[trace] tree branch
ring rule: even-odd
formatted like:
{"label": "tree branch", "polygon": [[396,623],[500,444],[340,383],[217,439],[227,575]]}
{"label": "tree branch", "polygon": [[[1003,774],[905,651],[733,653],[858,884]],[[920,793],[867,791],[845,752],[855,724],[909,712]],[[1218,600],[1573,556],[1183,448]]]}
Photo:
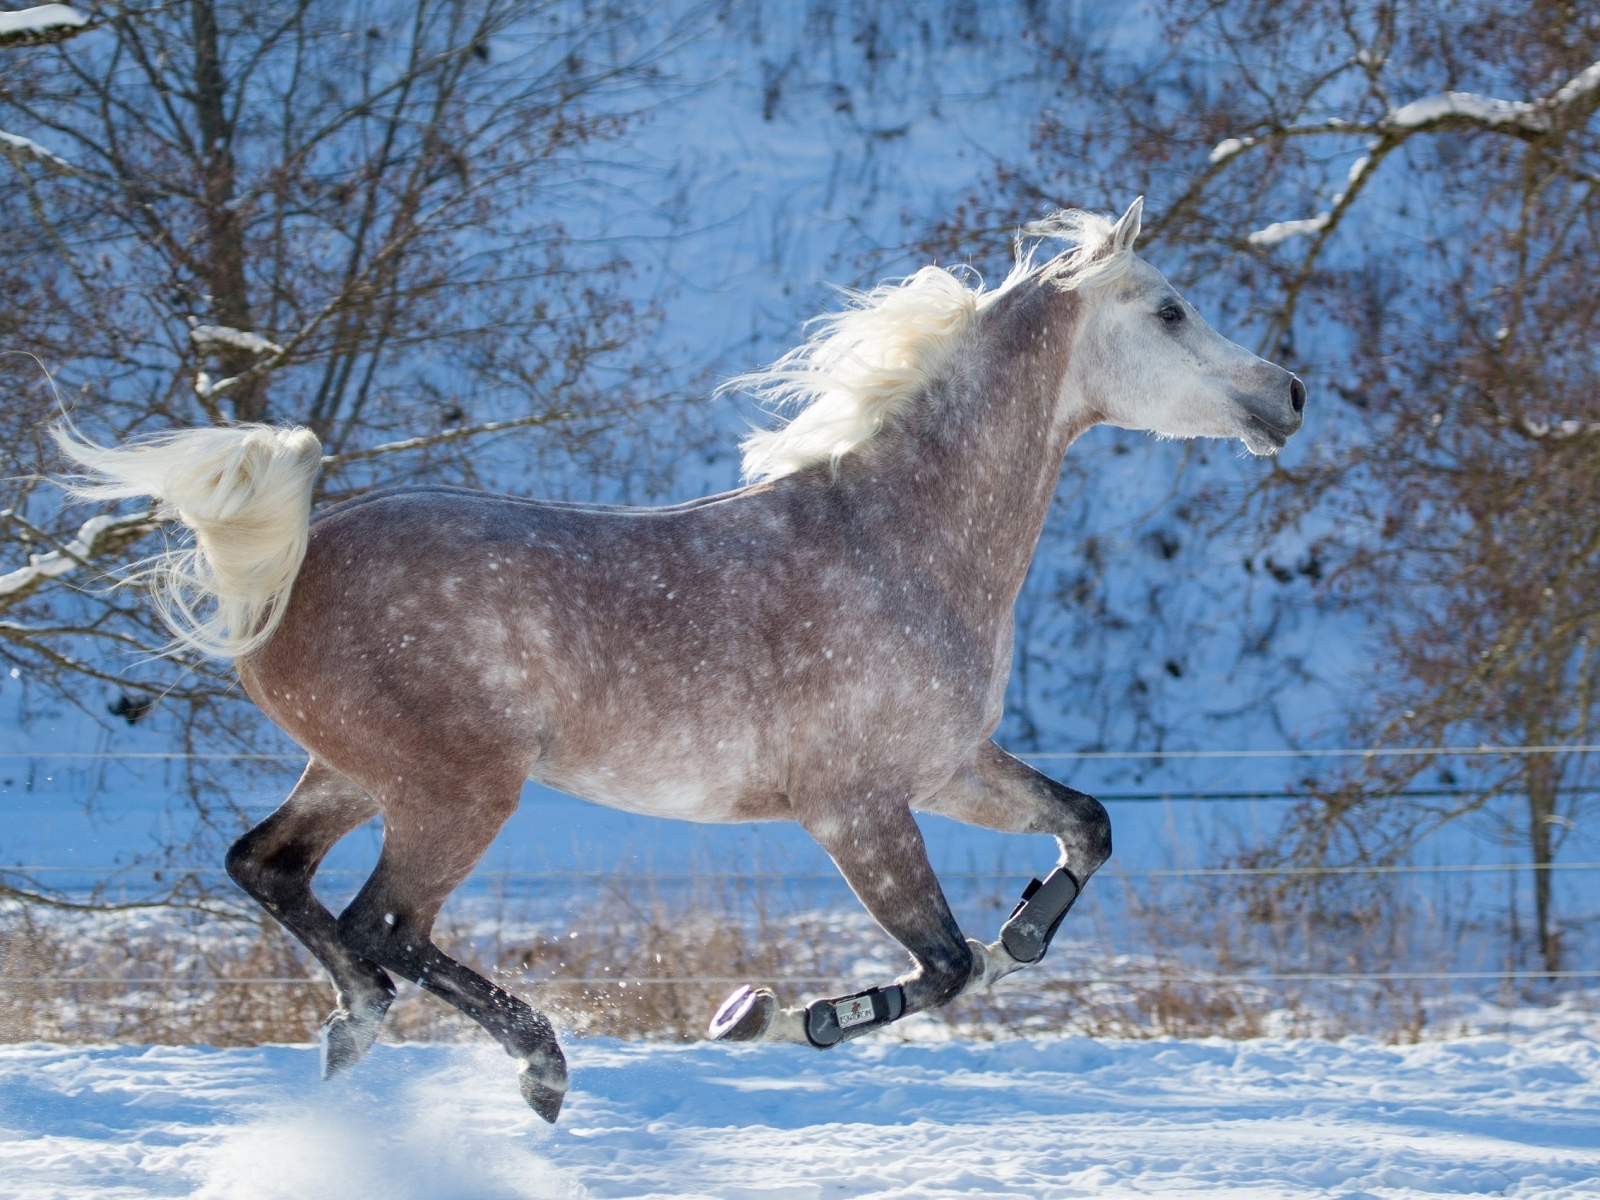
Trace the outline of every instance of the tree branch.
{"label": "tree branch", "polygon": [[425,448],[479,435],[519,428],[542,426],[573,419],[573,414],[557,412],[523,417],[460,428],[336,454],[325,455],[322,459],[324,467],[336,467],[393,453]]}
{"label": "tree branch", "polygon": [[90,560],[119,549],[159,527],[164,521],[151,513],[120,516],[100,515],[85,521],[72,539],[60,545],[19,515],[9,510],[0,510],[0,518],[24,527],[33,535],[57,544],[58,548],[43,554],[29,555],[29,564],[0,576],[0,610],[4,610],[30,595],[48,580],[60,577],[82,568],[93,568]]}

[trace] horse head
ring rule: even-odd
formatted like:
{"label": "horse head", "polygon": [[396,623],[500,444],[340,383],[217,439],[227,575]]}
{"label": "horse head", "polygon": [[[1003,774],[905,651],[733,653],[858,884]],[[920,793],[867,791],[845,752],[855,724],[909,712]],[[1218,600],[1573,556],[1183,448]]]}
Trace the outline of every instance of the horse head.
{"label": "horse head", "polygon": [[1062,413],[1089,411],[1097,422],[1179,438],[1204,437],[1239,438],[1253,455],[1274,455],[1302,425],[1307,389],[1295,375],[1220,335],[1158,270],[1132,253],[1141,224],[1142,198],[1135,201],[1102,240],[1082,243],[1089,259],[1058,277],[1082,298],[1073,363],[1062,382]]}

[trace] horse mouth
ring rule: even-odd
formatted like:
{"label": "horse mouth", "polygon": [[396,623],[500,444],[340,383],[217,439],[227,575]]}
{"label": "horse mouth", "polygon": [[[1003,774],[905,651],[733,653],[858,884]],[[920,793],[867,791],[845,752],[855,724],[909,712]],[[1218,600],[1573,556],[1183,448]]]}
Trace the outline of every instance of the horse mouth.
{"label": "horse mouth", "polygon": [[1254,413],[1249,413],[1239,436],[1250,453],[1258,457],[1271,456],[1281,451],[1291,437],[1298,429],[1298,423],[1291,427],[1284,427],[1268,421]]}

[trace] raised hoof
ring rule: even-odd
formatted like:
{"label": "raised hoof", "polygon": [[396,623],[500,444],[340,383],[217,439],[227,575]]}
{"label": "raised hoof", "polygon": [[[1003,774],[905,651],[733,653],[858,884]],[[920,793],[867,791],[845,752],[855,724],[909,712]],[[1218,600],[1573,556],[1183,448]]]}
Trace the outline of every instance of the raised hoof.
{"label": "raised hoof", "polygon": [[361,1060],[375,1042],[392,998],[385,997],[379,1002],[375,1002],[353,1011],[344,1007],[337,1008],[325,1021],[320,1030],[320,1061],[322,1078],[326,1081]]}
{"label": "raised hoof", "polygon": [[536,1114],[549,1123],[555,1124],[564,1103],[565,1091],[550,1086],[542,1080],[525,1064],[519,1071],[519,1086],[522,1096]]}
{"label": "raised hoof", "polygon": [[767,1031],[778,1008],[777,995],[770,989],[742,985],[725,1000],[715,1013],[710,1023],[708,1035],[712,1040],[743,1042],[759,1040]]}

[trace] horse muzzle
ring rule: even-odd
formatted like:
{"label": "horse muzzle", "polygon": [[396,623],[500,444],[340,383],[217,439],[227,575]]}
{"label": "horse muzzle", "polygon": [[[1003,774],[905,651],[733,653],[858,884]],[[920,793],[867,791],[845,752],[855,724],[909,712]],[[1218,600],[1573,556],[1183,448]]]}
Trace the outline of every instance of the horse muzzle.
{"label": "horse muzzle", "polygon": [[1287,372],[1282,372],[1289,378],[1285,394],[1274,396],[1236,396],[1235,400],[1242,411],[1242,426],[1238,435],[1251,453],[1260,456],[1276,454],[1303,425],[1307,394],[1305,386],[1299,378]]}

